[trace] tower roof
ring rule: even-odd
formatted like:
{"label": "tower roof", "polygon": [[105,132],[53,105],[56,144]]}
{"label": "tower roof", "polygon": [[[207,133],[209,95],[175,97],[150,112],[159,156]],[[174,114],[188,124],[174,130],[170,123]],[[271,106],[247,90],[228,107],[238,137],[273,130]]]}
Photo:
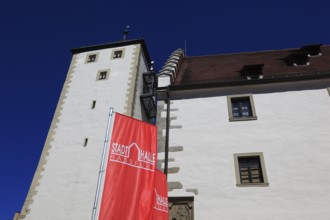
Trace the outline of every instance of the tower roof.
{"label": "tower roof", "polygon": [[146,44],[144,39],[136,39],[134,40],[124,40],[116,42],[103,44],[89,46],[85,47],[75,48],[71,49],[72,54],[76,54],[79,53],[92,51],[97,50],[113,48],[118,47],[127,46],[137,44],[141,44],[147,63],[150,64],[151,60]]}

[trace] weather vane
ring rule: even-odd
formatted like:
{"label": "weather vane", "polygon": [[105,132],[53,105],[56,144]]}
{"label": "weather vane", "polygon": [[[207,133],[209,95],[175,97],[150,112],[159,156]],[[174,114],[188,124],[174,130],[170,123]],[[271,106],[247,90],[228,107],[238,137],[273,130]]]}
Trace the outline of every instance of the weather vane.
{"label": "weather vane", "polygon": [[123,32],[123,40],[126,40],[126,38],[128,34],[128,30],[130,27],[131,26],[126,26],[125,30]]}

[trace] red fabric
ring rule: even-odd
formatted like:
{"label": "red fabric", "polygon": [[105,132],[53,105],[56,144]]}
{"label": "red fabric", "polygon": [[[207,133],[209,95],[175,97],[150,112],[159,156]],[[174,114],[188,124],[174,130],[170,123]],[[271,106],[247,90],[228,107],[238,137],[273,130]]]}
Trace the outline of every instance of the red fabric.
{"label": "red fabric", "polygon": [[99,216],[99,220],[151,220],[153,215],[153,202],[155,179],[155,175],[157,156],[157,130],[156,126],[116,113],[111,141],[108,161],[101,205]]}
{"label": "red fabric", "polygon": [[155,193],[154,196],[154,213],[153,220],[168,220],[168,191],[166,175],[160,171],[156,169]]}

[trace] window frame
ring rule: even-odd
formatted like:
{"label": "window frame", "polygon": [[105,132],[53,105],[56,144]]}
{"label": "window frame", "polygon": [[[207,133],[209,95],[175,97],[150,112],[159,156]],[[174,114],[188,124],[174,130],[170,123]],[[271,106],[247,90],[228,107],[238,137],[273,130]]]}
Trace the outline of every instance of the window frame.
{"label": "window frame", "polygon": [[[110,71],[110,69],[106,69],[102,70],[98,70],[97,74],[96,75],[96,81],[100,81],[107,80],[109,79]],[[101,72],[107,72],[106,75],[105,79],[100,79]]]}
{"label": "window frame", "polygon": [[[265,164],[264,157],[262,152],[254,152],[252,153],[240,153],[234,154],[234,164],[235,168],[236,184],[237,187],[268,187],[269,185],[266,169]],[[258,157],[260,163],[262,176],[263,178],[263,182],[261,183],[242,183],[241,178],[239,167],[239,158],[248,158],[250,157]]]}
{"label": "window frame", "polygon": [[[254,101],[253,96],[252,94],[245,94],[243,95],[235,95],[227,96],[227,102],[229,118],[229,121],[240,121],[253,120],[257,120],[257,118]],[[239,98],[243,99],[247,98],[249,101],[251,109],[251,114],[253,115],[246,117],[248,116],[234,117],[233,114],[233,99],[241,99]]]}
{"label": "window frame", "polygon": [[[118,59],[120,59],[124,58],[125,54],[125,48],[119,48],[117,49],[113,49],[111,55],[111,60]],[[114,57],[115,53],[119,51],[121,51],[122,52],[121,57]]]}
{"label": "window frame", "polygon": [[[86,56],[85,60],[85,64],[94,63],[96,63],[98,60],[99,53],[97,52],[95,53],[88,53]],[[89,58],[91,55],[95,55],[96,56],[94,61],[90,62],[88,62]]]}

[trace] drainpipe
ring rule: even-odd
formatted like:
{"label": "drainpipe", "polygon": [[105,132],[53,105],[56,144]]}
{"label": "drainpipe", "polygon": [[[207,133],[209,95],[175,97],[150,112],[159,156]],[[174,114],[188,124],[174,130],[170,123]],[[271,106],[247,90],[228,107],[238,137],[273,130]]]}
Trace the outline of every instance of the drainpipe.
{"label": "drainpipe", "polygon": [[166,89],[167,99],[167,105],[166,122],[166,131],[165,148],[165,163],[164,172],[167,179],[168,171],[168,162],[169,144],[169,135],[170,117],[170,98],[169,87],[168,85]]}

